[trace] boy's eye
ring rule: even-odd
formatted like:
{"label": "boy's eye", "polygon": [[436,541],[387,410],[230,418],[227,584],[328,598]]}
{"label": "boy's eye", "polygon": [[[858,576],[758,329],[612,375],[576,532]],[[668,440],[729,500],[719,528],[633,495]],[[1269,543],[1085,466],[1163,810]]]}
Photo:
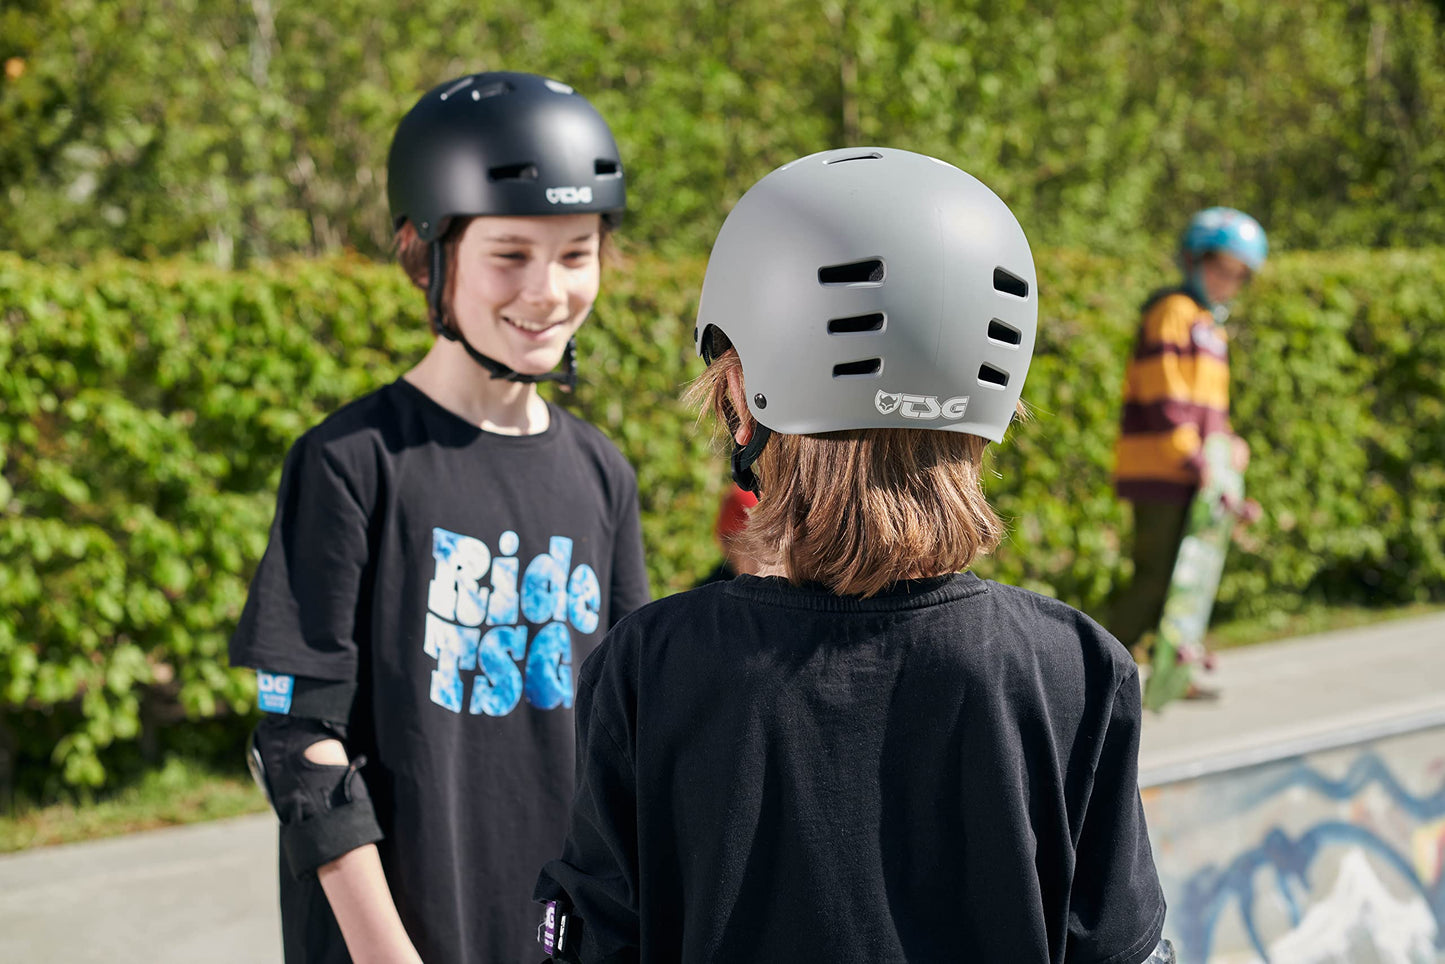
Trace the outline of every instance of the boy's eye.
{"label": "boy's eye", "polygon": [[527,256],[524,252],[496,252],[493,256],[503,259],[517,261],[522,261],[526,260]]}

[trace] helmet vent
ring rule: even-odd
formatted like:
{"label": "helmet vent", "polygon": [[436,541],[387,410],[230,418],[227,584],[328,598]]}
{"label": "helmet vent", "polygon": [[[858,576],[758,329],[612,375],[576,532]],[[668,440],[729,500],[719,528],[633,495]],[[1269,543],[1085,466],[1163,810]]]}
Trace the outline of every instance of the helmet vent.
{"label": "helmet vent", "polygon": [[993,276],[993,286],[996,291],[1022,298],[1027,298],[1029,291],[1028,283],[1023,279],[1001,267],[996,267]]}
{"label": "helmet vent", "polygon": [[819,283],[824,286],[880,285],[884,281],[885,273],[884,261],[875,258],[837,265],[818,268]]}
{"label": "helmet vent", "polygon": [[868,153],[830,159],[825,161],[825,165],[829,165],[851,161],[878,159],[882,159],[882,155],[876,151]]}
{"label": "helmet vent", "polygon": [[469,76],[459,80],[440,94],[440,100],[444,101],[448,100],[451,96],[473,84],[476,77]]}
{"label": "helmet vent", "polygon": [[1016,348],[1021,345],[1022,336],[1020,331],[998,319],[992,319],[989,324],[987,336],[993,342]]}
{"label": "helmet vent", "polygon": [[1007,386],[1009,378],[1008,373],[985,363],[981,365],[978,374],[978,380],[982,386],[998,389],[1002,389]]}
{"label": "helmet vent", "polygon": [[493,167],[488,170],[488,176],[491,181],[501,181],[518,180],[531,181],[539,179],[539,172],[537,166],[532,163],[517,164]]}
{"label": "helmet vent", "polygon": [[877,376],[881,371],[883,359],[875,357],[870,359],[838,364],[833,367],[833,378],[864,377]]}
{"label": "helmet vent", "polygon": [[507,93],[513,89],[512,85],[505,81],[496,81],[479,88],[473,90],[471,94],[473,100],[475,101]]}
{"label": "helmet vent", "polygon": [[880,331],[884,329],[886,317],[883,313],[872,313],[863,315],[828,320],[827,330],[830,335],[865,333]]}
{"label": "helmet vent", "polygon": [[615,160],[603,158],[598,158],[594,160],[594,174],[598,177],[619,177],[621,174],[621,168],[619,162]]}

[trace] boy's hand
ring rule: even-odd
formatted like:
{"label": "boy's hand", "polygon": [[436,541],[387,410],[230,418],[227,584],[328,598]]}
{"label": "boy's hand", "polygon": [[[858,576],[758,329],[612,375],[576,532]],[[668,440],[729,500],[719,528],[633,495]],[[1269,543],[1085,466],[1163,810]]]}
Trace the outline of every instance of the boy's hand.
{"label": "boy's hand", "polygon": [[1258,501],[1250,498],[1240,500],[1225,495],[1223,500],[1227,509],[1242,523],[1247,525],[1255,523],[1262,515],[1262,507]]}
{"label": "boy's hand", "polygon": [[1250,462],[1250,450],[1246,441],[1242,437],[1232,436],[1232,463],[1236,471],[1243,473]]}

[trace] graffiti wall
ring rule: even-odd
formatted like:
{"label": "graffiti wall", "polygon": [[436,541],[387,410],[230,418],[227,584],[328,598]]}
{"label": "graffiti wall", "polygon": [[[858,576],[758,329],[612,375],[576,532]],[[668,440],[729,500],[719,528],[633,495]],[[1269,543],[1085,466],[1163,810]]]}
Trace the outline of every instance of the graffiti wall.
{"label": "graffiti wall", "polygon": [[1437,726],[1412,733],[1145,788],[1143,794],[1156,858],[1170,906],[1166,934],[1175,941],[1182,964],[1265,962],[1277,964],[1445,964],[1445,727]]}

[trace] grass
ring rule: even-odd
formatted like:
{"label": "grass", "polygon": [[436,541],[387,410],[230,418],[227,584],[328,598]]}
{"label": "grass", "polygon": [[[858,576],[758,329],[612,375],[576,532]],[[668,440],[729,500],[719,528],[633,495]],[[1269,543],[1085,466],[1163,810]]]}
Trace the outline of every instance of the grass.
{"label": "grass", "polygon": [[13,815],[0,815],[0,854],[31,848],[93,839],[144,830],[243,815],[268,809],[265,800],[251,781],[231,773],[224,773],[172,756],[161,767],[144,775],[134,784],[87,803],[61,803],[40,807],[19,804]]}
{"label": "grass", "polygon": [[1383,608],[1354,605],[1326,605],[1322,603],[1311,606],[1300,613],[1234,621],[1212,626],[1206,640],[1208,647],[1215,650],[1241,647],[1281,639],[1383,623],[1398,619],[1415,617],[1445,612],[1445,603],[1421,603]]}

